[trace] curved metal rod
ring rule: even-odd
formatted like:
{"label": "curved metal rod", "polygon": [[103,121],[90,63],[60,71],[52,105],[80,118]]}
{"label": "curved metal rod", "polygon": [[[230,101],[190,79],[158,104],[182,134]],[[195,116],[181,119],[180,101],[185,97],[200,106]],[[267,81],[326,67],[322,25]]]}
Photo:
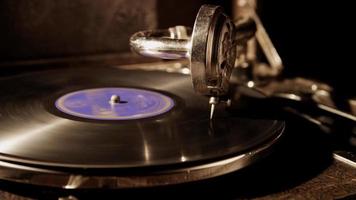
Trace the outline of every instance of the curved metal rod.
{"label": "curved metal rod", "polygon": [[164,30],[155,30],[141,31],[134,34],[130,39],[130,43],[132,50],[142,55],[152,57],[167,59],[172,59],[189,58],[189,54],[191,46],[190,39],[191,29],[187,27],[181,26],[177,26]]}
{"label": "curved metal rod", "polygon": [[[191,49],[191,28],[183,26],[176,26],[168,29],[162,30],[151,30],[141,31],[134,34],[130,39],[130,45],[132,50],[141,55],[158,58],[167,59],[174,59],[189,58]],[[244,45],[247,41],[253,37],[256,31],[256,25],[251,17],[246,19],[241,19],[237,24],[235,32],[235,38],[236,44]]]}

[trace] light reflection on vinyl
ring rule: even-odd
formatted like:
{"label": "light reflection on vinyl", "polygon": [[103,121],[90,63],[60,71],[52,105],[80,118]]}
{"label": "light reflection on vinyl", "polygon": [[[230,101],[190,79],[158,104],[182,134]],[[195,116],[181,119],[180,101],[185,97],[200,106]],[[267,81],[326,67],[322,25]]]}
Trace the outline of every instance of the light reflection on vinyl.
{"label": "light reflection on vinyl", "polygon": [[[217,108],[216,115],[213,121],[209,121],[209,111],[208,98],[194,93],[191,83],[191,78],[187,75],[154,71],[124,70],[113,68],[77,68],[73,69],[56,69],[31,73],[0,80],[0,160],[44,167],[53,166],[74,169],[118,169],[139,168],[161,166],[178,166],[182,164],[206,163],[237,155],[259,146],[279,136],[284,126],[283,122],[272,120],[239,118],[231,116],[221,108]],[[158,107],[152,106],[145,107],[154,111],[147,111],[148,115],[141,118],[127,120],[98,120],[94,117],[89,119],[81,116],[64,114],[59,111],[65,103],[56,107],[54,102],[69,94],[76,94],[75,91],[89,91],[94,88],[126,88],[130,91],[138,90],[149,93],[158,98],[152,102],[159,103]],[[119,117],[132,117],[128,111]],[[119,96],[121,101],[126,101],[124,96]],[[107,106],[108,97],[104,97]]]}

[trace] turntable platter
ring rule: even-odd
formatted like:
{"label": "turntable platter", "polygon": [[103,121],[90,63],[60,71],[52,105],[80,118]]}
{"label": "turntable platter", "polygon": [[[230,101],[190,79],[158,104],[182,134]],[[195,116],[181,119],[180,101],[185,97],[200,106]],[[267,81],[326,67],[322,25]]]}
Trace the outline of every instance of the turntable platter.
{"label": "turntable platter", "polygon": [[[0,80],[0,89],[1,93],[0,102],[0,160],[17,164],[34,166],[43,168],[50,167],[69,169],[114,169],[118,170],[138,168],[174,166],[190,166],[218,161],[243,154],[273,140],[280,135],[284,127],[284,123],[279,121],[231,117],[219,107],[213,121],[209,121],[209,111],[208,98],[195,94],[191,85],[191,79],[187,75],[154,71],[126,70],[114,68],[76,68],[74,69],[56,69],[21,75]],[[161,95],[173,101],[171,107],[163,112],[145,117],[121,120],[111,119],[95,119],[88,117],[69,114],[64,112],[55,105],[58,100],[67,95],[83,91],[101,89],[105,88],[127,88]]]}

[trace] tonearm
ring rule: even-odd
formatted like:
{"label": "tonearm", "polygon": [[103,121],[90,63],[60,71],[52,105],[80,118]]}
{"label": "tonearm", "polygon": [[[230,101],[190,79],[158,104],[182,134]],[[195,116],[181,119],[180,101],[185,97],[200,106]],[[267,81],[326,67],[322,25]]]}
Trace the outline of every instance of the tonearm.
{"label": "tonearm", "polygon": [[189,28],[182,26],[177,26],[166,30],[146,31],[138,32],[131,37],[130,42],[132,49],[142,55],[167,59],[175,59],[186,58],[190,60],[190,68],[193,86],[196,92],[210,97],[211,111],[210,117],[212,118],[215,105],[227,94],[229,86],[229,80],[233,69],[235,65],[236,55],[238,52],[238,48],[243,49],[247,41],[255,35],[256,27],[252,19],[241,19],[236,26],[230,18],[224,14],[222,8],[218,6],[203,5],[198,12],[192,32]]}
{"label": "tonearm", "polygon": [[[198,12],[193,29],[182,26],[178,26],[163,30],[142,31],[135,34],[130,38],[130,44],[133,50],[141,55],[166,59],[190,59],[190,71],[195,92],[210,97],[211,112],[210,116],[212,120],[215,105],[222,101],[226,102],[232,97],[228,95],[229,85],[236,83],[248,89],[261,92],[268,98],[283,100],[297,104],[307,104],[305,111],[302,106],[297,109],[291,108],[293,112],[318,125],[332,125],[328,119],[326,124],[321,118],[309,115],[308,111],[311,106],[330,119],[347,121],[353,131],[356,120],[355,111],[355,100],[349,99],[350,111],[339,109],[332,97],[333,88],[326,84],[298,77],[293,79],[276,79],[281,73],[283,69],[282,61],[268,35],[261,21],[252,6],[245,4],[246,13],[236,20],[232,20],[225,14],[220,6],[203,5]],[[249,60],[246,55],[248,48],[247,42],[254,38],[261,48],[269,64]],[[352,145],[356,145],[356,139],[353,135]]]}

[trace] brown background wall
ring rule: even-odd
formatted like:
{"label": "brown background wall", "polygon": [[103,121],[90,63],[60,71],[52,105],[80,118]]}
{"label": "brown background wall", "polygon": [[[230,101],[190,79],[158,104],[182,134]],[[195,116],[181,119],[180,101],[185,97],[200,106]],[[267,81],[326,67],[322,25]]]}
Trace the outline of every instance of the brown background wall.
{"label": "brown background wall", "polygon": [[8,61],[20,59],[32,59],[53,57],[72,56],[88,54],[99,54],[126,51],[128,48],[128,37],[134,32],[141,29],[155,28],[157,23],[156,16],[156,0],[147,0],[143,1],[129,0],[62,0],[58,1],[42,0],[4,0],[0,2],[0,60],[4,61]]}
{"label": "brown background wall", "polygon": [[63,57],[72,56],[84,56],[96,54],[112,54],[129,51],[128,40],[131,34],[137,31],[145,29],[152,29],[157,27],[166,28],[178,24],[187,25],[192,26],[197,12],[201,4],[206,3],[219,3],[214,1],[200,0],[191,1],[187,0],[99,0],[62,0],[58,1],[44,0],[2,0],[0,3],[0,62],[9,62],[13,61]]}

